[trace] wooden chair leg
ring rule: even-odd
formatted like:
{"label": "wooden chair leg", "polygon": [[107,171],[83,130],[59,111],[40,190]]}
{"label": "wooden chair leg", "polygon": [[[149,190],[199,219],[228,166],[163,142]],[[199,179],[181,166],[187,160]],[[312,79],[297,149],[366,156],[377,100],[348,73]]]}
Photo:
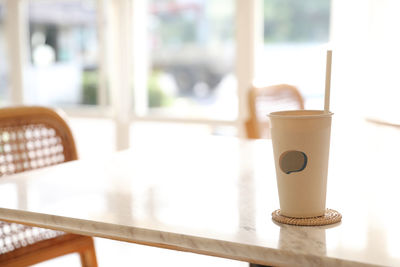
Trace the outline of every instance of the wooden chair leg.
{"label": "wooden chair leg", "polygon": [[97,261],[93,240],[91,240],[91,242],[90,246],[86,247],[88,248],[84,250],[80,252],[79,251],[81,263],[82,267],[96,267],[98,266]]}
{"label": "wooden chair leg", "polygon": [[0,267],[21,267],[28,266],[61,256],[73,253],[79,253],[80,255],[82,267],[97,267],[97,263],[93,238],[84,236],[69,234],[65,234],[51,239],[40,241],[32,245],[20,248],[12,252],[0,255]]}

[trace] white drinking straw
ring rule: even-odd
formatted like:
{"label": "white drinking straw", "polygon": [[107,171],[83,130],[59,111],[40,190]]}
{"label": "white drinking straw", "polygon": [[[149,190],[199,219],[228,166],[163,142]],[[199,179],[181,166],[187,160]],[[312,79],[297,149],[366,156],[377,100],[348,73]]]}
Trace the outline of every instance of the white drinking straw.
{"label": "white drinking straw", "polygon": [[332,50],[328,50],[327,52],[326,65],[326,69],[325,86],[324,109],[324,113],[329,113],[330,97],[330,91],[331,77],[331,73],[332,55]]}

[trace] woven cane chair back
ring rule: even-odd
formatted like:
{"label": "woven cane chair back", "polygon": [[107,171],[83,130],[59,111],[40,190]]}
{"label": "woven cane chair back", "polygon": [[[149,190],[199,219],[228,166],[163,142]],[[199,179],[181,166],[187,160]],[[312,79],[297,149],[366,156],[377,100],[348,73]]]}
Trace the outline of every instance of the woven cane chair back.
{"label": "woven cane chair back", "polygon": [[300,109],[304,109],[304,100],[297,88],[291,85],[283,84],[260,88],[254,87],[250,89],[248,97],[249,105],[249,119],[246,124],[247,137],[252,139],[265,138],[270,138],[269,120],[267,116],[270,112],[285,110]]}
{"label": "woven cane chair back", "polygon": [[[0,109],[0,177],[26,171],[45,167],[77,159],[78,158],[74,139],[69,127],[61,116],[56,112],[50,109],[42,107],[16,107]],[[59,246],[61,250],[65,240],[76,240],[82,238],[88,239],[87,243],[94,243],[90,237],[84,237],[77,235],[67,234],[63,232],[34,227],[8,222],[4,222],[0,221],[0,266],[22,266],[29,265],[55,257],[53,256],[45,257],[41,255],[37,258],[29,256],[24,259],[25,255],[33,253],[29,248],[33,247],[36,252],[38,248],[43,248],[51,244]],[[57,256],[67,254],[60,250]],[[46,254],[44,250],[40,249],[39,253]],[[82,265],[84,260],[81,255]],[[97,266],[97,263],[90,265]]]}
{"label": "woven cane chair back", "polygon": [[44,108],[31,108],[10,108],[3,112],[0,112],[0,176],[7,175],[48,166],[77,159],[77,152],[73,137],[68,127],[59,115]]}

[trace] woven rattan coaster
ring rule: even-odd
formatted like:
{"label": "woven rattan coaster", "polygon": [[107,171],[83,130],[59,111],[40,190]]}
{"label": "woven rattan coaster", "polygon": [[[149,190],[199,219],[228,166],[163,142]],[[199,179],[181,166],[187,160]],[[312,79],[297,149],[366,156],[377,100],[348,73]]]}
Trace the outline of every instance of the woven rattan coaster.
{"label": "woven rattan coaster", "polygon": [[280,223],[292,225],[303,226],[319,226],[332,224],[340,222],[342,218],[342,216],[338,211],[331,209],[326,209],[325,214],[322,216],[306,218],[296,218],[284,216],[280,214],[280,209],[276,210],[272,213],[272,219],[277,222]]}

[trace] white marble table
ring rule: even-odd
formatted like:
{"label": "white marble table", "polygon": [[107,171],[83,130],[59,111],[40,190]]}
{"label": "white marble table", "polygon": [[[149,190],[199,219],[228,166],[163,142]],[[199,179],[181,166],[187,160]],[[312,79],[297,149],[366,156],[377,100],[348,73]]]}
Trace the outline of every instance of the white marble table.
{"label": "white marble table", "polygon": [[400,132],[363,124],[356,126],[357,131],[334,132],[332,137],[327,206],[338,210],[344,215],[342,223],[329,227],[299,227],[275,224],[271,219],[270,212],[279,207],[270,140],[246,141],[226,137],[159,139],[139,140],[132,145],[132,150],[90,160],[78,161],[0,179],[0,219],[9,220],[77,233],[239,260],[266,265],[291,266],[354,266],[379,265],[400,266],[399,187],[398,152]]}

